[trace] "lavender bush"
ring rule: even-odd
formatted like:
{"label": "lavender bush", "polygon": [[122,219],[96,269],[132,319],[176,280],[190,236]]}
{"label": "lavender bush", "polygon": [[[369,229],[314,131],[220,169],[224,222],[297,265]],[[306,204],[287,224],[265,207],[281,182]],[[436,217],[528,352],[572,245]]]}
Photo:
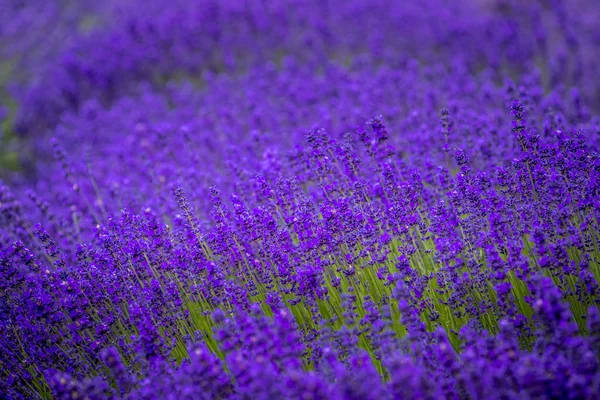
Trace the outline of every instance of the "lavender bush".
{"label": "lavender bush", "polygon": [[[0,391],[6,398],[87,399],[596,399],[600,392],[600,130],[599,7],[595,1],[425,1],[409,4],[392,0],[196,1],[126,1],[100,5],[54,0],[44,20],[66,38],[50,48],[29,52],[40,31],[0,30],[0,40],[10,50],[12,71],[2,83],[4,132],[15,132],[22,169],[0,182]],[[20,28],[36,14],[16,1],[2,18]]]}

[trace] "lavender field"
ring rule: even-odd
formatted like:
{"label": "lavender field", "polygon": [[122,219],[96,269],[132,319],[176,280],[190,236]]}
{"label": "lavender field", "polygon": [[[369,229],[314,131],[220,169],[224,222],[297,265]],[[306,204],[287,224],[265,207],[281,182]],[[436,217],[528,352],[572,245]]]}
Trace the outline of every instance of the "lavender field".
{"label": "lavender field", "polygon": [[1,0],[0,11],[0,399],[240,399],[263,400],[291,399],[600,399],[600,3],[596,0],[337,0],[28,0]]}

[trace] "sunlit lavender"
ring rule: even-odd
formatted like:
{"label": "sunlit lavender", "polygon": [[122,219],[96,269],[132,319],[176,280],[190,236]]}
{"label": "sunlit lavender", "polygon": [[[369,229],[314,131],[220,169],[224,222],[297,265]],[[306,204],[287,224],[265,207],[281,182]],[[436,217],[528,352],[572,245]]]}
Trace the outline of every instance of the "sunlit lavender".
{"label": "sunlit lavender", "polygon": [[0,399],[116,399],[336,399],[599,399],[600,390],[600,4],[597,0],[419,0],[288,0],[106,0],[3,0],[0,17]]}

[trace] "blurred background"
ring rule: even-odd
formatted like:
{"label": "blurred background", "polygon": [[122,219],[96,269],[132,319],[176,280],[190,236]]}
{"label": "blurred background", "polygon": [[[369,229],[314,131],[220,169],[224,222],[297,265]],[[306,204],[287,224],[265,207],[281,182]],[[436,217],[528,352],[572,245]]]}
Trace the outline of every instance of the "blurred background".
{"label": "blurred background", "polygon": [[67,113],[77,112],[87,100],[93,99],[107,106],[123,95],[135,96],[141,82],[160,89],[172,82],[187,81],[201,89],[204,73],[237,74],[256,65],[272,62],[276,65],[287,56],[317,66],[327,58],[349,66],[363,55],[380,59],[382,66],[397,53],[425,62],[445,60],[459,49],[466,66],[476,75],[491,67],[500,83],[508,77],[518,82],[524,72],[538,68],[547,90],[575,88],[593,113],[599,110],[600,96],[596,58],[600,51],[600,8],[595,0],[481,0],[400,2],[389,0],[357,0],[348,2],[320,0],[293,0],[284,2],[269,0],[205,0],[197,1],[127,0],[123,1],[59,0],[4,0],[0,9],[0,178],[6,181],[34,179],[36,160],[49,156],[48,135]]}

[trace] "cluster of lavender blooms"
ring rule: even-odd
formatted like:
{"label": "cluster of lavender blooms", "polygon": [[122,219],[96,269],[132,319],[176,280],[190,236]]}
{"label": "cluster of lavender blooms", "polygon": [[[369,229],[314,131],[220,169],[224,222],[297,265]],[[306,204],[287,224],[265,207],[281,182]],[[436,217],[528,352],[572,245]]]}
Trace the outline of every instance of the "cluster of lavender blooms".
{"label": "cluster of lavender blooms", "polygon": [[16,89],[10,118],[37,159],[21,173],[0,185],[0,391],[6,398],[79,399],[539,399],[595,399],[600,393],[600,104],[599,70],[593,64],[600,47],[597,26],[600,8],[594,1],[466,1],[453,4],[431,0],[410,6],[396,1],[176,1],[165,10],[163,1],[131,1],[102,11],[102,20],[92,32],[75,34],[50,57],[21,70],[37,79]]}

